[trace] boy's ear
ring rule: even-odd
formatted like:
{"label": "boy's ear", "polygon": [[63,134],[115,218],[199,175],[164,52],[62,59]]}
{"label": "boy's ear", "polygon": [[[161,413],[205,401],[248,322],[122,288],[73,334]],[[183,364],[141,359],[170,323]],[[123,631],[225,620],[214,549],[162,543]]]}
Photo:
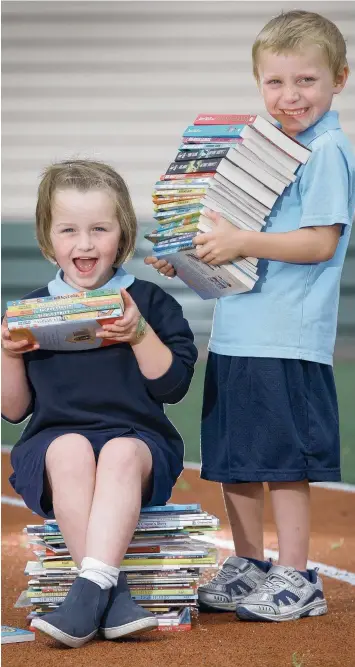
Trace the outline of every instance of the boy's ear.
{"label": "boy's ear", "polygon": [[334,94],[337,94],[341,92],[345,86],[346,83],[349,75],[349,67],[346,65],[339,73],[335,78],[334,85]]}

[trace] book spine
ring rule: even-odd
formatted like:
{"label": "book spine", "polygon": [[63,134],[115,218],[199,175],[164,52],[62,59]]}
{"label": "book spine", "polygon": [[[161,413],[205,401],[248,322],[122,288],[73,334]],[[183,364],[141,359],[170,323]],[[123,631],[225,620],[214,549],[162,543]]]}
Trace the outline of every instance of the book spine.
{"label": "book spine", "polygon": [[256,116],[247,114],[199,114],[194,121],[194,125],[221,125],[250,124],[255,120]]}
{"label": "book spine", "polygon": [[179,151],[175,158],[175,162],[184,162],[192,160],[212,159],[216,159],[221,158],[226,156],[228,151],[228,147],[226,148],[210,149],[188,150]]}
{"label": "book spine", "polygon": [[25,304],[34,304],[39,303],[39,304],[54,300],[58,301],[63,300],[63,302],[73,299],[81,299],[91,297],[105,296],[109,296],[113,294],[117,294],[117,291],[112,289],[99,289],[74,293],[66,295],[41,297],[26,299],[10,301],[7,302],[7,307],[16,306],[22,307]]}
{"label": "book spine", "polygon": [[166,174],[174,174],[197,173],[215,173],[215,172],[220,161],[220,159],[202,159],[200,160],[193,160],[181,162],[174,162],[170,164],[167,170]]}
{"label": "book spine", "polygon": [[229,144],[231,143],[235,143],[236,141],[240,141],[240,137],[219,137],[215,136],[211,137],[204,136],[200,137],[197,136],[193,137],[182,137],[182,144],[194,144],[207,143],[205,144],[214,143],[218,143],[220,144],[225,143]]}
{"label": "book spine", "polygon": [[229,124],[227,125],[205,125],[202,127],[194,125],[186,127],[182,137],[239,137],[240,133],[244,126],[244,124]]}
{"label": "book spine", "polygon": [[9,330],[19,329],[31,327],[35,328],[55,324],[60,324],[64,322],[72,321],[74,323],[81,325],[81,322],[87,322],[91,320],[96,320],[109,317],[117,318],[122,316],[122,311],[118,308],[114,309],[86,312],[82,314],[82,318],[78,317],[78,313],[74,314],[67,314],[30,319],[17,320],[13,322],[9,322]]}
{"label": "book spine", "polygon": [[102,312],[114,309],[120,308],[120,303],[116,302],[108,302],[102,305],[94,305],[96,304],[86,306],[82,305],[76,305],[72,304],[72,307],[55,308],[46,310],[42,310],[34,309],[31,313],[31,311],[8,317],[8,321],[9,323],[17,321],[17,322],[21,323],[42,318],[79,314],[84,313],[92,314],[94,308],[95,312]]}
{"label": "book spine", "polygon": [[[167,181],[172,180],[177,180],[181,179],[182,180],[191,178],[191,173],[182,173],[176,174],[163,174],[159,177],[162,181],[167,180]],[[211,178],[211,172],[194,172],[194,177],[200,179],[204,179]]]}

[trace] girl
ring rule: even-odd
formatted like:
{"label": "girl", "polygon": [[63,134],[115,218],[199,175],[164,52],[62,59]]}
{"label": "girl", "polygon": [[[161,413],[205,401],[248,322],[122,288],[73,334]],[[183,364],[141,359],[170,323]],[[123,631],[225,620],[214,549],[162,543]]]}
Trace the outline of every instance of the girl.
{"label": "girl", "polygon": [[183,444],[180,436],[164,413],[164,403],[176,403],[184,397],[190,384],[197,355],[191,331],[178,303],[154,284],[136,279],[120,267],[134,249],[137,225],[129,194],[122,178],[110,167],[101,163],[79,160],[54,164],[46,170],[39,187],[36,214],[36,227],[39,246],[45,257],[59,265],[57,276],[47,286],[28,294],[26,298],[63,295],[103,287],[121,290],[125,306],[124,316],[113,325],[105,325],[97,334],[100,338],[114,340],[115,344],[88,351],[56,352],[41,350],[38,345],[28,346],[28,341],[12,342],[4,319],[2,327],[2,406],[4,418],[17,424],[31,414],[31,418],[10,457],[14,471],[9,480],[31,510],[46,518],[55,516],[71,555],[81,570],[59,610],[32,621],[32,625],[69,646],[78,647],[93,638],[100,627],[105,637],[110,639],[157,627],[156,619],[133,602],[119,566],[133,535],[142,506],[165,504],[183,467]]}

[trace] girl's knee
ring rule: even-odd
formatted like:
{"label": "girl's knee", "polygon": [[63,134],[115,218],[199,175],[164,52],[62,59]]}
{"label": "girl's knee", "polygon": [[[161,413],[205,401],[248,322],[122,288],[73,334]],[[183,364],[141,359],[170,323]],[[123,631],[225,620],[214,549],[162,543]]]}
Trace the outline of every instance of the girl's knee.
{"label": "girl's knee", "polygon": [[148,446],[140,440],[132,438],[116,438],[107,442],[101,451],[99,457],[101,464],[105,464],[107,462],[112,468],[112,464],[118,467],[117,468],[126,472],[131,468],[139,470],[140,472],[150,464],[151,456]]}
{"label": "girl's knee", "polygon": [[94,467],[96,464],[94,455],[91,444],[87,438],[79,434],[70,434],[68,433],[53,440],[47,450],[45,463],[49,476],[55,470],[56,473],[66,474],[71,473],[76,470],[80,470],[81,473],[89,467]]}

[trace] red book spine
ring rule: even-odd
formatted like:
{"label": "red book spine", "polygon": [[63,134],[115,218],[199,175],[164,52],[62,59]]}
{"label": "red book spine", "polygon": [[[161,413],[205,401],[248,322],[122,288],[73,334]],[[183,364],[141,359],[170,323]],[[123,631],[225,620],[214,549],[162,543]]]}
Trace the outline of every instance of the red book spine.
{"label": "red book spine", "polygon": [[199,114],[195,120],[193,124],[196,125],[220,125],[249,124],[253,123],[256,117],[255,115],[245,114],[203,114]]}

